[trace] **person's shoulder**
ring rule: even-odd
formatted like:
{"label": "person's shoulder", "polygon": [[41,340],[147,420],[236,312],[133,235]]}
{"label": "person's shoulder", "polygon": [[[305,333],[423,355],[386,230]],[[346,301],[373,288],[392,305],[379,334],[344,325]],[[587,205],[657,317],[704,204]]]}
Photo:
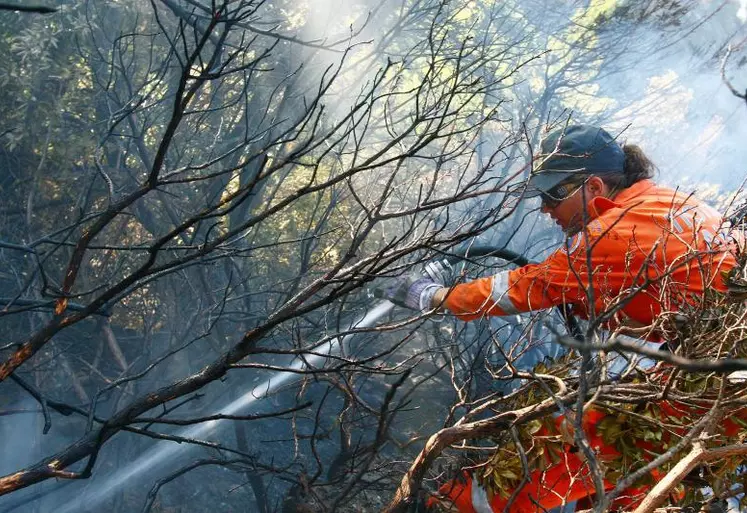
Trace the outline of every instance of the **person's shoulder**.
{"label": "person's shoulder", "polygon": [[622,191],[619,196],[615,198],[619,206],[616,212],[611,212],[610,216],[619,215],[619,212],[647,214],[653,212],[658,212],[663,209],[676,211],[687,205],[697,205],[701,203],[693,193],[658,184],[650,180],[643,180]]}
{"label": "person's shoulder", "polygon": [[697,196],[695,191],[669,187],[651,182],[651,186],[647,188],[641,195],[641,199],[652,200],[673,205],[694,204],[698,204],[703,202]]}
{"label": "person's shoulder", "polygon": [[660,185],[649,179],[644,179],[633,184],[620,192],[614,199],[623,206],[628,206],[633,205],[656,198],[668,197],[670,199],[677,195],[677,191],[665,186]]}
{"label": "person's shoulder", "polygon": [[697,191],[693,191],[681,189],[674,189],[667,187],[657,185],[651,192],[651,199],[661,208],[665,208],[670,212],[669,216],[675,216],[682,215],[689,212],[699,212],[701,216],[705,215],[712,218],[721,217],[721,214],[705,200],[697,195]]}

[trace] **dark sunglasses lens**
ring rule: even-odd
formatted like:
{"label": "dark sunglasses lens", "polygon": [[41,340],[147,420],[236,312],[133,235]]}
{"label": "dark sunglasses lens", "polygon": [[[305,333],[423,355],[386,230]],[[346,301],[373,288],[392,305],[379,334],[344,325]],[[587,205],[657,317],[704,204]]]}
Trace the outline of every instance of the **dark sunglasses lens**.
{"label": "dark sunglasses lens", "polygon": [[578,183],[574,181],[569,181],[558,185],[546,192],[541,192],[542,204],[550,208],[555,208],[572,194],[583,183]]}
{"label": "dark sunglasses lens", "polygon": [[542,205],[547,206],[545,207],[553,208],[557,206],[562,200],[559,200],[545,193],[541,193],[541,201]]}

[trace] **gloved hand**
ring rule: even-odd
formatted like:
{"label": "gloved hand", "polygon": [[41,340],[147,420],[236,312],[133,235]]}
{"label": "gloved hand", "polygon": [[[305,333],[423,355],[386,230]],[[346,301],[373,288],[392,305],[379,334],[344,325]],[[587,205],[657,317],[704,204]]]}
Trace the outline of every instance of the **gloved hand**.
{"label": "gloved hand", "polygon": [[374,289],[374,296],[388,300],[399,306],[423,312],[430,310],[432,306],[433,298],[436,292],[452,281],[453,272],[449,263],[445,260],[441,262],[431,262],[427,264],[422,272],[414,272],[398,277],[389,279],[383,286]]}
{"label": "gloved hand", "polygon": [[389,279],[385,284],[374,289],[374,296],[380,298],[388,300],[397,305],[407,308],[424,312],[432,308],[431,303],[435,294],[442,286],[423,274],[418,272],[414,272],[406,275]]}

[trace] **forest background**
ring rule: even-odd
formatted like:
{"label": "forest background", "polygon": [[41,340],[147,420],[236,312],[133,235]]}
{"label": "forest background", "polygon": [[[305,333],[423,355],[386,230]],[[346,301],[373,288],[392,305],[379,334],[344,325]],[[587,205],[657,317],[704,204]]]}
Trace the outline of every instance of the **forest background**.
{"label": "forest background", "polygon": [[[493,244],[537,260],[559,245],[562,236],[532,201],[516,202],[505,190],[526,176],[526,165],[545,130],[569,121],[603,125],[622,140],[638,144],[659,166],[658,182],[694,193],[727,214],[741,204],[747,134],[744,75],[747,3],[701,0],[614,1],[322,0],[201,2],[196,0],[50,2],[53,13],[0,11],[0,262],[0,383],[1,511],[305,511],[376,510],[388,504],[428,435],[485,411],[485,399],[520,387],[516,372],[563,353],[555,338],[563,323],[552,313],[464,323],[450,319],[435,322],[396,311],[376,326],[347,339],[339,356],[296,374],[299,379],[196,438],[184,433],[183,426],[213,423],[218,409],[269,381],[325,341],[337,341],[374,302],[369,292],[382,278],[415,269],[430,259],[469,244]],[[429,467],[420,485],[429,490],[464,465],[464,451],[454,450]],[[473,260],[461,269],[467,277],[490,274],[509,263]],[[133,462],[158,452],[161,443],[184,448],[134,468]]]}

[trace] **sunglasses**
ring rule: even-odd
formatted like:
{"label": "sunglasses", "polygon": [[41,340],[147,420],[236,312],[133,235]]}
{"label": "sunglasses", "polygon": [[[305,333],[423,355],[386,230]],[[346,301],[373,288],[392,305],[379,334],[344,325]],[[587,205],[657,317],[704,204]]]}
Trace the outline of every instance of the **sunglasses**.
{"label": "sunglasses", "polygon": [[540,193],[541,201],[543,206],[549,208],[554,208],[574,194],[584,186],[587,180],[585,179],[582,181],[575,180],[559,184],[548,190]]}

